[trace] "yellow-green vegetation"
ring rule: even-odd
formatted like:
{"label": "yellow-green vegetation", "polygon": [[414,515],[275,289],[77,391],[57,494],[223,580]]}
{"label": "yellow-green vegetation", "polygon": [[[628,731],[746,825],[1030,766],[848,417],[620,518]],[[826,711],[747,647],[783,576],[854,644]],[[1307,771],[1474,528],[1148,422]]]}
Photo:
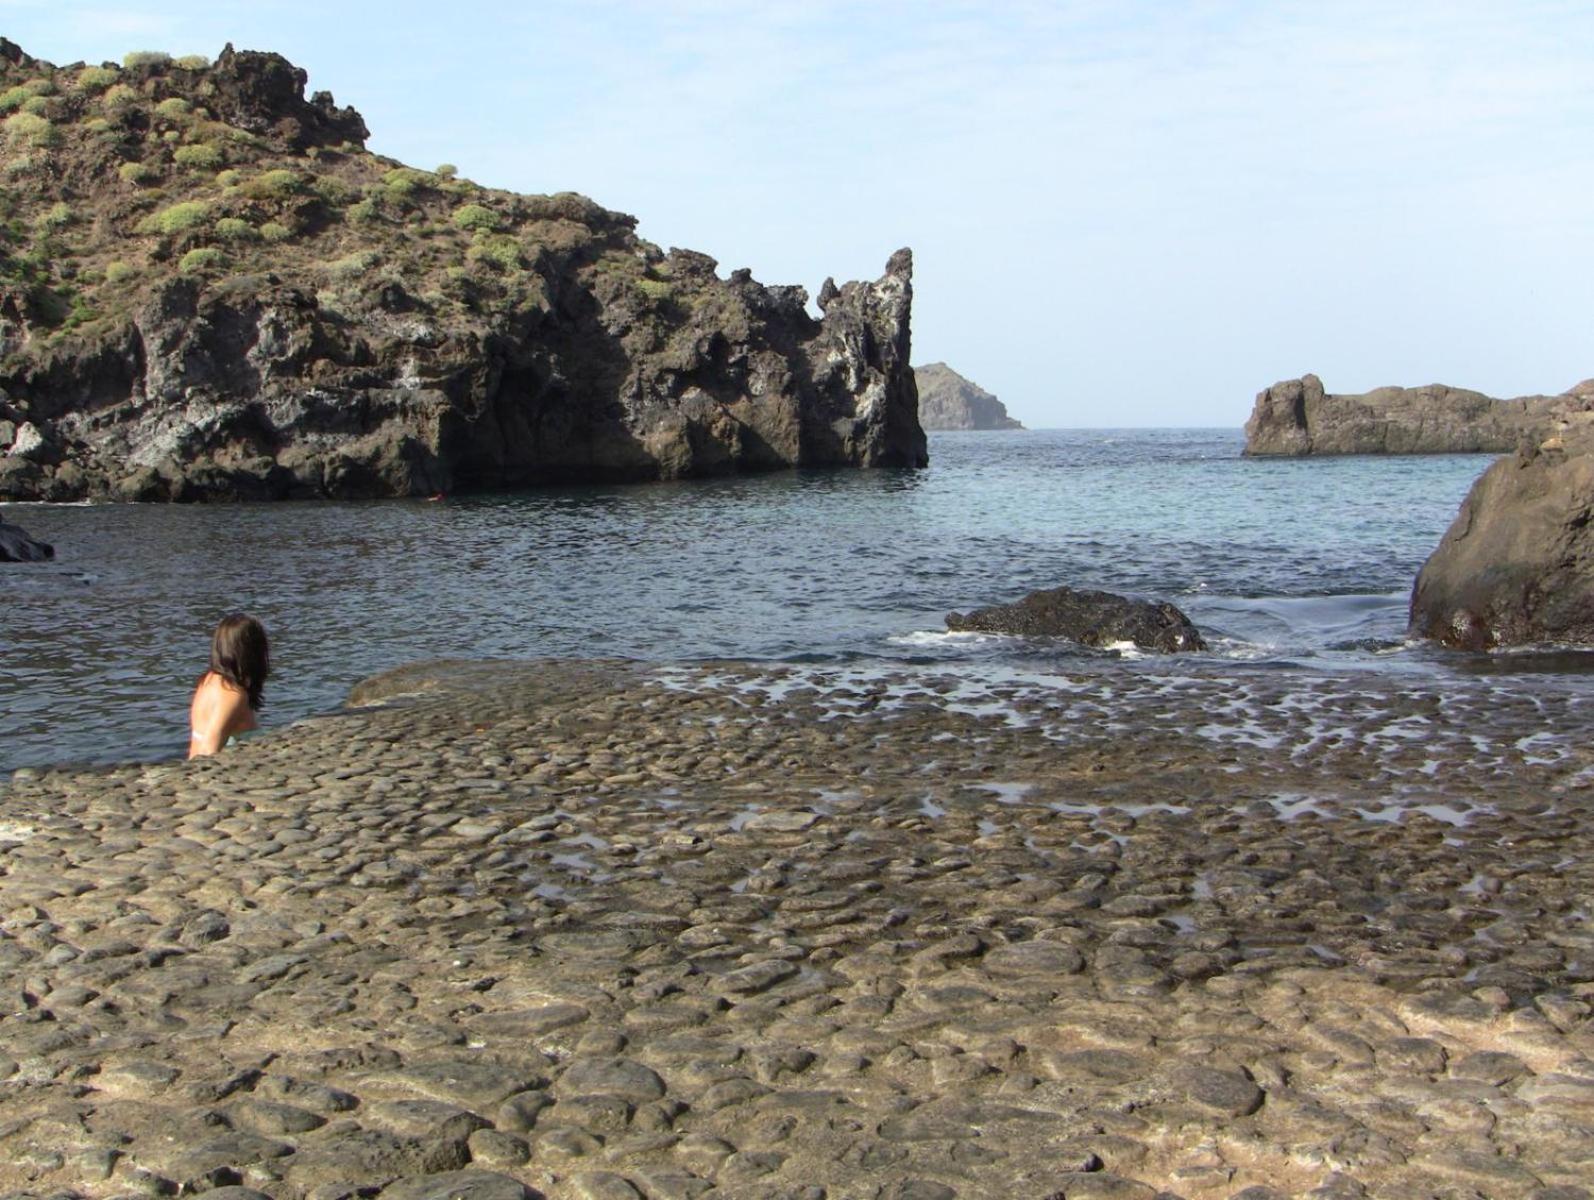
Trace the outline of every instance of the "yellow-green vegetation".
{"label": "yellow-green vegetation", "polygon": [[452,217],[453,224],[459,229],[469,231],[481,230],[492,231],[499,228],[500,221],[497,213],[481,204],[468,203],[455,210]]}
{"label": "yellow-green vegetation", "polygon": [[128,52],[123,59],[123,66],[128,69],[134,69],[166,66],[171,64],[172,56],[165,51],[142,50]]}
{"label": "yellow-green vegetation", "polygon": [[73,82],[73,86],[78,90],[91,94],[96,94],[103,91],[117,81],[119,74],[115,69],[102,66],[88,66],[79,71]]}
{"label": "yellow-green vegetation", "polygon": [[333,279],[343,281],[355,280],[365,275],[381,262],[381,255],[373,250],[361,250],[326,264],[324,269],[327,275]]}
{"label": "yellow-green vegetation", "polygon": [[208,222],[210,211],[209,205],[202,201],[182,201],[148,216],[140,225],[141,232],[174,235],[194,229]]}
{"label": "yellow-green vegetation", "polygon": [[51,232],[65,228],[73,222],[74,215],[70,206],[65,201],[56,203],[39,215],[35,222],[37,228],[44,232]]}
{"label": "yellow-green vegetation", "polygon": [[124,182],[137,185],[151,184],[159,180],[160,174],[155,168],[141,161],[134,161],[121,164],[117,170],[118,175]]}
{"label": "yellow-green vegetation", "polygon": [[225,257],[220,249],[213,247],[200,247],[189,251],[182,256],[178,269],[183,275],[194,275],[217,269],[224,265]]}
{"label": "yellow-green vegetation", "polygon": [[178,147],[174,152],[174,160],[178,165],[199,170],[213,170],[220,167],[224,161],[222,153],[217,147],[206,143],[194,143]]}
{"label": "yellow-green vegetation", "polygon": [[604,259],[609,297],[631,288],[638,307],[680,295],[680,285],[654,280],[636,283],[646,272],[623,225],[579,195],[513,196],[460,179],[453,163],[425,171],[371,153],[341,132],[326,137],[317,112],[287,123],[273,110],[244,129],[210,60],[139,51],[118,68],[107,64],[58,71],[46,64],[0,62],[0,291],[22,293],[47,337],[87,337],[128,319],[139,295],[180,273],[206,288],[224,275],[307,288],[352,317],[382,300],[381,280],[398,280],[437,320],[470,319],[547,299],[545,263],[586,277]]}
{"label": "yellow-green vegetation", "polygon": [[16,112],[5,119],[5,138],[8,145],[14,146],[26,144],[47,148],[59,145],[62,139],[60,132],[48,118],[31,112]]}
{"label": "yellow-green vegetation", "polygon": [[487,233],[478,233],[467,251],[467,258],[473,262],[479,262],[500,271],[513,271],[521,266],[521,250],[519,244],[513,237]]}
{"label": "yellow-green vegetation", "polygon": [[389,197],[398,200],[410,200],[423,188],[434,185],[436,181],[435,177],[429,173],[409,168],[398,168],[386,172],[383,179],[385,191]]}
{"label": "yellow-green vegetation", "polygon": [[196,71],[209,69],[213,62],[209,56],[201,54],[191,54],[175,58],[173,65],[186,70]]}
{"label": "yellow-green vegetation", "polygon": [[124,83],[116,83],[105,91],[100,98],[101,107],[111,113],[123,112],[137,105],[141,97],[136,89]]}
{"label": "yellow-green vegetation", "polygon": [[241,193],[249,199],[265,201],[286,199],[303,190],[305,183],[304,176],[294,170],[279,168],[269,170],[248,178],[238,185]]}

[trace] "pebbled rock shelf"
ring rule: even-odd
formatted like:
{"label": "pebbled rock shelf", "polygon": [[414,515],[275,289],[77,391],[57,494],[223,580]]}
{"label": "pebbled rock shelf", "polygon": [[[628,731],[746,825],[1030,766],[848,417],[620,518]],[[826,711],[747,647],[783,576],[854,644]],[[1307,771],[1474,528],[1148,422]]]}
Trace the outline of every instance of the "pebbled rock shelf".
{"label": "pebbled rock shelf", "polygon": [[433,664],[370,681],[354,697],[368,706],[294,726],[200,762],[18,772],[0,796],[0,1194],[108,1196],[610,1198],[1289,1197],[1579,1197],[1594,1174],[1594,963],[1586,705],[1573,691],[1286,675],[1165,678],[1120,672],[981,682],[952,670],[710,666],[670,669],[605,663]]}

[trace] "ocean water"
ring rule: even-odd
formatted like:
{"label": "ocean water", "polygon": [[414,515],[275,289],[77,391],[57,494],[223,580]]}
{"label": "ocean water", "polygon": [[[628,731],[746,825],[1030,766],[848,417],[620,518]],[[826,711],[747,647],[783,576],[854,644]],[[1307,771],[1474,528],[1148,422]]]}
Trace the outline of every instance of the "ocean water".
{"label": "ocean water", "polygon": [[[272,634],[276,673],[267,690],[266,727],[336,708],[356,680],[388,668],[431,657],[629,657],[664,663],[720,658],[816,663],[955,663],[970,671],[1035,667],[1181,674],[1218,670],[1584,675],[1585,655],[1457,656],[1405,643],[1406,600],[1413,579],[1489,456],[1245,460],[1236,430],[1069,430],[931,435],[931,468],[921,471],[816,471],[684,484],[554,490],[442,500],[221,506],[5,506],[7,515],[59,549],[53,565],[0,568],[0,767],[172,757],[185,751],[187,697],[206,660],[209,631],[218,617],[237,608],[258,614]],[[945,632],[944,615],[1064,583],[1169,599],[1186,610],[1213,642],[1210,653],[1163,659]]]}

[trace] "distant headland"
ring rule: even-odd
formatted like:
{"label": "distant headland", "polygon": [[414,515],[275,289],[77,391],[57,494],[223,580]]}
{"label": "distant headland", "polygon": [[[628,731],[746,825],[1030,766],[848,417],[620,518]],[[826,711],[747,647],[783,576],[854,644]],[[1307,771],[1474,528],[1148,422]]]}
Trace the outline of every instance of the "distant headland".
{"label": "distant headland", "polygon": [[1515,449],[1524,439],[1538,442],[1571,428],[1594,423],[1594,380],[1587,380],[1564,393],[1498,400],[1477,392],[1436,384],[1415,388],[1385,387],[1363,394],[1328,394],[1315,374],[1278,383],[1258,394],[1246,429],[1246,456],[1332,454],[1504,453]]}
{"label": "distant headland", "polygon": [[938,362],[914,368],[919,398],[919,420],[925,430],[1003,430],[1024,429],[1023,424],[1009,416],[1003,403],[995,396],[959,374],[944,363]]}
{"label": "distant headland", "polygon": [[761,285],[744,269],[720,279],[713,258],[640,240],[633,219],[574,193],[523,195],[477,186],[447,164],[423,171],[367,151],[365,121],[321,91],[305,99],[306,74],[278,54],[226,49],[215,59],[136,52],[119,64],[53,66],[0,38],[0,116],[7,153],[2,215],[11,233],[0,247],[0,499],[190,500],[417,495],[578,481],[678,478],[813,465],[923,466],[927,459],[909,356],[912,253],[898,250],[877,281],[822,286],[815,319],[803,287]]}

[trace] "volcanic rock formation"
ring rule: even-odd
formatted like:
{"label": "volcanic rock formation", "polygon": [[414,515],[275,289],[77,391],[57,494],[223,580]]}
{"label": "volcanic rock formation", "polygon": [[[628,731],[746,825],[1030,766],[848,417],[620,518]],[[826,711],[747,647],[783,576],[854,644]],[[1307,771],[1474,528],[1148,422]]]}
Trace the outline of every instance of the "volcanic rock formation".
{"label": "volcanic rock formation", "polygon": [[1504,453],[1513,450],[1524,437],[1537,442],[1556,433],[1594,423],[1594,380],[1586,381],[1565,393],[1498,400],[1479,393],[1437,384],[1416,388],[1384,387],[1365,394],[1326,394],[1319,378],[1312,374],[1278,383],[1258,394],[1247,424],[1244,454],[1254,456],[1328,454]]}
{"label": "volcanic rock formation", "polygon": [[951,613],[945,619],[950,630],[1062,637],[1096,648],[1112,648],[1127,642],[1140,649],[1167,653],[1204,650],[1206,646],[1198,630],[1181,610],[1171,604],[1136,600],[1105,592],[1064,587],[1033,592],[1014,604],[981,608],[967,614]]}
{"label": "volcanic rock formation", "polygon": [[33,539],[21,527],[8,523],[0,516],[0,562],[35,562],[48,561],[54,557],[54,546]]}
{"label": "volcanic rock formation", "polygon": [[1457,648],[1475,650],[1534,643],[1594,644],[1594,433],[1585,431],[1570,437],[1555,437],[1498,460],[1476,481],[1437,549],[1421,569],[1413,590],[1410,613],[1412,633]]}
{"label": "volcanic rock formation", "polygon": [[912,254],[899,250],[878,281],[822,287],[815,318],[802,287],[761,285],[744,269],[719,278],[713,258],[639,240],[633,219],[576,194],[520,195],[479,187],[446,166],[422,172],[366,152],[361,116],[321,93],[304,100],[304,73],[278,55],[227,50],[215,61],[132,54],[124,65],[54,67],[0,41],[0,98],[8,156],[1,217],[26,235],[0,244],[0,498],[215,499],[405,495],[593,480],[649,480],[812,465],[923,466],[927,460],[909,357]]}
{"label": "volcanic rock formation", "polygon": [[919,421],[925,430],[1005,430],[1024,429],[1022,423],[1010,417],[1000,399],[954,371],[943,362],[914,368],[919,400]]}

